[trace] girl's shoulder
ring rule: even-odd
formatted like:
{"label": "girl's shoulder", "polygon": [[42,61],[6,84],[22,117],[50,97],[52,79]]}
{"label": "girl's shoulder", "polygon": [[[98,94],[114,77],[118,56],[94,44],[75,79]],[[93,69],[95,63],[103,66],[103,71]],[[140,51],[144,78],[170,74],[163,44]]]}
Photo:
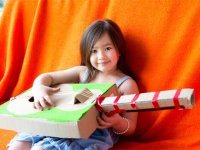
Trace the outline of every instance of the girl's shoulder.
{"label": "girl's shoulder", "polygon": [[115,82],[117,83],[115,83],[117,87],[120,87],[122,83],[124,83],[126,80],[131,79],[133,79],[131,77],[126,75],[124,75],[120,76],[120,78]]}
{"label": "girl's shoulder", "polygon": [[139,93],[138,87],[136,81],[130,77],[129,76],[125,76],[120,79],[122,83],[120,83],[119,87],[118,85],[119,92],[123,95],[138,93]]}

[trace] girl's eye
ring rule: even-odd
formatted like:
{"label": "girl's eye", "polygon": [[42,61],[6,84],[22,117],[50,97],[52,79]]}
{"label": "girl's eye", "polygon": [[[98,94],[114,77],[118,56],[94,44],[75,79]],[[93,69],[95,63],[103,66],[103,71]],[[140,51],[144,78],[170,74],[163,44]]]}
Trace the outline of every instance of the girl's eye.
{"label": "girl's eye", "polygon": [[111,47],[108,47],[104,50],[108,51],[112,49]]}
{"label": "girl's eye", "polygon": [[97,53],[97,50],[91,50],[91,52],[92,54]]}

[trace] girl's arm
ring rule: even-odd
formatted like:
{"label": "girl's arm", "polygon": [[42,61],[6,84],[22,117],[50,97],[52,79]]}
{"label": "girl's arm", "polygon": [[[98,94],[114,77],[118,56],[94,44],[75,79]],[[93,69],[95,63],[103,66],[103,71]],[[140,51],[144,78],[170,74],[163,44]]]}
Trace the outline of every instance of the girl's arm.
{"label": "girl's arm", "polygon": [[39,84],[40,85],[42,85],[49,86],[57,84],[68,83],[76,83],[80,81],[86,69],[86,67],[84,66],[75,66],[77,67],[73,67],[66,70],[64,70],[53,72],[45,73],[38,76],[34,81],[33,87],[34,86]]}
{"label": "girl's arm", "polygon": [[[126,133],[123,134],[126,135],[132,135],[134,132],[136,128],[137,123],[138,113],[136,112],[127,112],[122,114],[122,116],[125,118],[120,118],[121,122],[120,120],[119,123],[115,126],[113,128],[114,131],[116,131],[116,133],[123,133],[124,130],[125,132],[127,128],[128,129]],[[135,94],[139,93],[138,87],[135,81],[131,79],[128,80],[121,85],[119,89],[123,96],[124,95]]]}
{"label": "girl's arm", "polygon": [[[127,113],[123,113],[122,115],[118,114],[114,114],[113,116],[106,116],[106,114],[102,113],[101,115],[97,117],[97,120],[99,124],[99,128],[107,128],[111,127],[116,134],[120,134],[126,136],[132,135],[134,132],[136,128],[137,122],[138,113],[136,112],[129,112]],[[138,89],[137,85],[134,80],[130,79],[126,81],[119,87],[119,91],[122,95],[135,94],[133,93],[138,93]]]}
{"label": "girl's arm", "polygon": [[59,88],[55,88],[51,87],[50,86],[58,84],[67,83],[76,83],[80,81],[86,69],[86,67],[84,66],[78,66],[65,70],[47,73],[42,74],[37,77],[34,81],[32,89],[33,90],[34,100],[34,108],[42,110],[45,109],[55,106],[50,98],[50,95],[54,93],[59,91]]}

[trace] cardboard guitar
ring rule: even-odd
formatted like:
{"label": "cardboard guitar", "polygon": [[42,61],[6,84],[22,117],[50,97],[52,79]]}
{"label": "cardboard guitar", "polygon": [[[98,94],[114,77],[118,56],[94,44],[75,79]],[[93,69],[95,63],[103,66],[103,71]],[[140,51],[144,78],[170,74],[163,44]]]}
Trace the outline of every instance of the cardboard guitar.
{"label": "cardboard guitar", "polygon": [[98,113],[95,107],[96,99],[99,95],[105,96],[116,95],[117,90],[115,84],[61,84],[56,87],[60,87],[60,91],[50,96],[54,102],[56,106],[48,110],[41,111],[33,108],[33,104],[34,98],[31,89],[28,90],[17,96],[12,98],[7,102],[1,105],[0,106],[0,128],[17,131],[18,132],[26,132],[32,134],[65,138],[88,138],[91,134],[98,126],[96,121],[96,117]]}
{"label": "cardboard guitar", "polygon": [[60,91],[52,95],[51,94],[51,98],[57,106],[48,110],[41,111],[33,108],[33,104],[34,99],[32,93],[30,89],[19,95],[11,99],[3,105],[0,105],[0,128],[22,132],[47,136],[51,136],[65,138],[88,138],[94,131],[98,126],[96,121],[96,117],[99,111],[104,112],[108,115],[112,115],[115,113],[121,113],[127,111],[133,111],[156,110],[177,108],[180,109],[191,109],[194,104],[194,90],[192,89],[169,90],[165,91],[143,93],[119,96],[116,86],[113,84],[61,84],[56,87],[60,87]]}
{"label": "cardboard guitar", "polygon": [[115,96],[107,97],[101,96],[97,98],[97,102],[96,107],[99,111],[108,113],[106,114],[108,115],[112,115],[116,113],[118,113],[130,111],[149,111],[153,110],[174,109],[192,109],[194,105],[195,101],[194,100],[194,90],[189,88],[185,89],[169,90],[155,92],[151,92],[136,94],[127,95],[119,96]]}

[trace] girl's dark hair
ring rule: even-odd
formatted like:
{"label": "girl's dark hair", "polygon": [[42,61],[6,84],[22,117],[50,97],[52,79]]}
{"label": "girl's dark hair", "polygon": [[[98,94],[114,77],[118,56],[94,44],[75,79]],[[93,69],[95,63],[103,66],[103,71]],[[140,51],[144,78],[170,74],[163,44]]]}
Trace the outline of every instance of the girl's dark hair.
{"label": "girl's dark hair", "polygon": [[89,76],[88,81],[89,81],[94,77],[95,69],[92,65],[91,66],[90,59],[91,51],[94,45],[101,36],[104,33],[108,33],[108,34],[112,41],[115,47],[119,52],[120,56],[119,59],[117,66],[123,73],[127,74],[126,68],[128,67],[125,64],[124,66],[125,60],[125,56],[126,46],[124,38],[122,33],[119,27],[116,23],[111,20],[105,19],[107,20],[99,20],[95,21],[90,25],[87,27],[83,34],[80,45],[81,57],[81,65],[84,65],[88,67],[89,71]]}

